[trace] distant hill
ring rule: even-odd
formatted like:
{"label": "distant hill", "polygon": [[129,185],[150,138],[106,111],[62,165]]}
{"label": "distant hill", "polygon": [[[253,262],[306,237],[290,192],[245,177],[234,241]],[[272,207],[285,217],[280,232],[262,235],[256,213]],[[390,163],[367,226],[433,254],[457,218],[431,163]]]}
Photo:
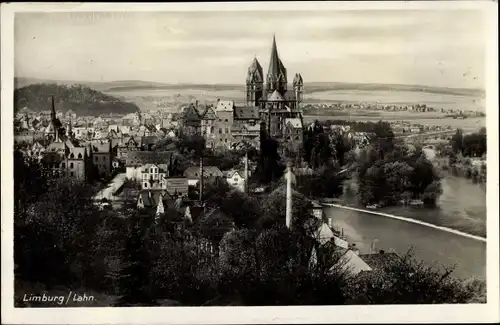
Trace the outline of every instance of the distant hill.
{"label": "distant hill", "polygon": [[67,85],[51,83],[37,83],[24,86],[14,90],[14,112],[26,106],[33,111],[38,111],[49,110],[51,107],[51,96],[54,96],[56,104],[56,110],[60,110],[64,112],[71,110],[79,116],[84,116],[106,114],[112,113],[115,114],[125,114],[140,111],[136,104],[123,101],[117,98],[95,90],[87,86],[79,85]]}
{"label": "distant hill", "polygon": [[[173,84],[143,81],[137,80],[128,80],[105,82],[67,81],[54,81],[20,77],[22,78],[15,78],[15,88],[38,83],[54,83],[62,85],[82,84],[101,92],[114,92],[135,90],[158,89],[177,89],[175,90],[190,89],[213,91],[236,90],[244,90],[244,85],[240,84]],[[484,90],[480,89],[460,88],[452,88],[417,85],[387,84],[361,83],[324,82],[305,82],[306,93],[342,90],[388,91],[405,91],[467,96],[484,96]]]}
{"label": "distant hill", "polygon": [[309,93],[337,90],[385,91],[400,91],[421,92],[439,94],[470,96],[484,96],[484,90],[473,88],[453,88],[417,85],[389,84],[361,83],[324,82],[314,82],[310,83],[306,83],[307,91]]}

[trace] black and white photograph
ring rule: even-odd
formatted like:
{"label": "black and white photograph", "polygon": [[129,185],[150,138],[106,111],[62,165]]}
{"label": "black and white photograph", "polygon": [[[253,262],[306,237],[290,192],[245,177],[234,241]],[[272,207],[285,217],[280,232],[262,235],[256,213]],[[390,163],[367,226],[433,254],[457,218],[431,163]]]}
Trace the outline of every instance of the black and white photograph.
{"label": "black and white photograph", "polygon": [[[15,316],[30,314],[30,323],[51,322],[50,317],[38,318],[36,312],[79,314],[63,321],[99,322],[95,308],[112,313],[105,321],[151,321],[150,308],[126,319],[138,307],[170,307],[168,313],[191,307],[199,323],[211,323],[217,306],[219,324],[226,309],[228,323],[265,321],[260,311],[249,309],[238,316],[238,307],[265,307],[267,321],[293,321],[293,313],[306,306],[313,320],[316,308],[331,307],[322,322],[355,321],[376,322],[375,312],[388,321],[393,307],[404,321],[432,316],[424,311],[411,312],[410,306],[442,305],[432,313],[448,321],[473,307],[470,320],[498,321],[498,65],[496,1],[434,3],[414,1],[357,5],[344,2],[292,3],[285,2],[140,4],[2,4],[2,235],[11,234],[2,244],[2,301]],[[286,307],[291,311],[273,317],[272,307]],[[193,313],[174,322],[195,323]],[[348,311],[345,306],[359,306],[360,318]]]}

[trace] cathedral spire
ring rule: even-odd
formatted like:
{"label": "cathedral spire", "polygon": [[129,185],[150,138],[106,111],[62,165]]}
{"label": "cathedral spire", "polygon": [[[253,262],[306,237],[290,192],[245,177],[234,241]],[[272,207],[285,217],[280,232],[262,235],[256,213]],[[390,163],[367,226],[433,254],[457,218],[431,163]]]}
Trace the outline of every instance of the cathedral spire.
{"label": "cathedral spire", "polygon": [[276,42],[275,36],[273,33],[273,42],[271,52],[271,56],[269,65],[268,74],[273,76],[277,78],[280,72],[280,62],[281,64],[279,57]]}
{"label": "cathedral spire", "polygon": [[278,53],[275,35],[273,35],[273,42],[271,52],[271,56],[267,73],[267,89],[268,93],[272,93],[275,89],[282,93],[286,91],[287,85],[287,74],[286,69],[280,59]]}

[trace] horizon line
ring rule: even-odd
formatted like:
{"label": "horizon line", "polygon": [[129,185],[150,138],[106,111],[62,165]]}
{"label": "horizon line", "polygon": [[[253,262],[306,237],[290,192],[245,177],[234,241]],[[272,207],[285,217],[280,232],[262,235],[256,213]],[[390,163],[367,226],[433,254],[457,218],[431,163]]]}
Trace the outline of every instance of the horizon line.
{"label": "horizon line", "polygon": [[[101,81],[93,80],[73,80],[57,79],[21,76],[14,76],[14,80],[17,78],[31,79],[44,81],[59,82],[70,82],[75,84],[92,83],[101,84],[119,82],[139,82],[164,85],[166,86],[185,85],[207,85],[211,86],[224,85],[228,86],[243,85],[246,83],[206,83],[184,82],[171,83],[167,82],[155,81],[136,79],[129,79],[107,80],[108,81],[100,80]],[[303,84],[330,84],[363,85],[395,86],[422,87],[439,89],[460,90],[472,90],[485,92],[487,90],[483,87],[474,87],[470,88],[464,87],[456,87],[438,86],[419,84],[391,83],[356,82],[332,81],[310,81]]]}

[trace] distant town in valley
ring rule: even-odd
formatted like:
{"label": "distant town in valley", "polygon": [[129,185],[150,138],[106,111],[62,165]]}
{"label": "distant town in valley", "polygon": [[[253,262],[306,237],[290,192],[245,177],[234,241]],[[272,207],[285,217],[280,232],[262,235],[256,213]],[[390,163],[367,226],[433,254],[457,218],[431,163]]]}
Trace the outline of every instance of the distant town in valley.
{"label": "distant town in valley", "polygon": [[16,307],[49,306],[38,301],[23,301],[22,297],[37,290],[56,294],[77,286],[93,297],[85,306],[196,306],[472,303],[486,302],[485,276],[486,206],[486,138],[484,96],[483,90],[419,86],[311,82],[299,71],[288,71],[280,55],[278,38],[269,36],[269,63],[265,71],[257,56],[248,56],[248,67],[240,67],[247,77],[238,85],[167,84],[143,81],[90,82],[16,78],[14,94],[14,187]]}

